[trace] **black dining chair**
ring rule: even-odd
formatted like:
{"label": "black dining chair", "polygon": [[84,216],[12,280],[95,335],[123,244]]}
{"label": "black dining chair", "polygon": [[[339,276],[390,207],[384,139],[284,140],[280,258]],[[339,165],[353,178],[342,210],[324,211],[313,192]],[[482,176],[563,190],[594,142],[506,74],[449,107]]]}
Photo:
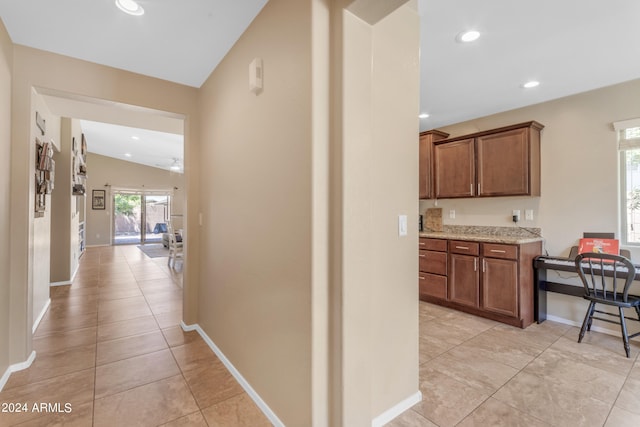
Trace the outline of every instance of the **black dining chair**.
{"label": "black dining chair", "polygon": [[[628,336],[625,319],[640,321],[640,298],[628,295],[629,288],[634,279],[636,269],[629,259],[622,256],[602,253],[584,253],[576,256],[575,260],[576,268],[584,286],[585,290],[584,298],[590,301],[580,332],[578,343],[582,341],[586,331],[590,331],[593,319],[600,320],[620,325],[626,356],[629,357],[630,352],[629,339],[638,336],[640,332]],[[602,304],[618,308],[618,314],[595,309],[597,304]],[[629,318],[624,316],[624,308],[634,308],[638,318]],[[597,313],[618,318],[618,320],[594,316]]]}

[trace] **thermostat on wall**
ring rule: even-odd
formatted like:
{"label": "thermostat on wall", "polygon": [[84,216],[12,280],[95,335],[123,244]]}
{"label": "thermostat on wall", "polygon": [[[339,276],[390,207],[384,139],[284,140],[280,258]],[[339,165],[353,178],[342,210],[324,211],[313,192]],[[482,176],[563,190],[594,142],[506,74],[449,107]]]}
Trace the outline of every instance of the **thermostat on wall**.
{"label": "thermostat on wall", "polygon": [[250,91],[256,94],[262,91],[263,85],[263,63],[261,58],[254,58],[250,65],[249,70],[250,76],[249,74],[250,79],[249,83],[250,87]]}

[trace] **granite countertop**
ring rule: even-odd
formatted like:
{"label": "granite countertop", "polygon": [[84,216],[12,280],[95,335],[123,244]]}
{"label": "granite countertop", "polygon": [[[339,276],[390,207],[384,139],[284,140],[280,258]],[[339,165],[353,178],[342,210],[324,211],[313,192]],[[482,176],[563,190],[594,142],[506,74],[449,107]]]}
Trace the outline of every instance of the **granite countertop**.
{"label": "granite countertop", "polygon": [[427,230],[419,232],[420,237],[471,241],[493,243],[516,244],[520,244],[543,241],[541,228],[509,227],[475,226],[463,226],[443,225],[443,231],[431,231]]}

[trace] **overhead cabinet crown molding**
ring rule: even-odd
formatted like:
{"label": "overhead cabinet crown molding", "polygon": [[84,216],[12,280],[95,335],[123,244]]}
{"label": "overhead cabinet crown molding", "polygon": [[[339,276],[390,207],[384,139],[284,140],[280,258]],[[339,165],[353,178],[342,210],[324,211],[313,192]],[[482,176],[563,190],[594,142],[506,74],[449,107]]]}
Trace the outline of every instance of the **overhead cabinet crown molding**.
{"label": "overhead cabinet crown molding", "polygon": [[[420,199],[437,198],[457,198],[511,196],[540,196],[540,134],[544,126],[537,122],[532,121],[447,139],[444,133],[437,131],[429,131],[421,133],[420,146],[420,170]],[[423,143],[429,134],[431,139],[431,148],[428,143]],[[431,158],[428,167],[423,165],[426,158]]]}

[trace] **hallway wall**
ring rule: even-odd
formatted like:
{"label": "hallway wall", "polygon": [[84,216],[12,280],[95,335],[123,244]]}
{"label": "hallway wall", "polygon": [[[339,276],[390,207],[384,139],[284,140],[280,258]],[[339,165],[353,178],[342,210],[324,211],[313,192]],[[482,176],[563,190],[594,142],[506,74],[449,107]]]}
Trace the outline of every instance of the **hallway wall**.
{"label": "hallway wall", "polygon": [[0,234],[5,237],[0,240],[0,388],[2,384],[2,378],[10,364],[9,351],[10,331],[10,282],[9,267],[10,239],[6,237],[10,236],[10,179],[11,121],[11,87],[12,77],[13,47],[4,25],[0,19]]}
{"label": "hallway wall", "polygon": [[[197,89],[38,50],[14,44],[12,90],[11,123],[11,141],[30,141],[33,123],[31,95],[34,88],[46,90],[49,94],[60,93],[139,106],[172,113],[185,119],[185,167],[197,171],[197,165],[193,163],[193,147],[197,138],[197,125],[196,102]],[[31,331],[33,315],[30,300],[33,294],[33,274],[42,260],[34,257],[32,248],[37,241],[50,239],[47,233],[35,234],[33,207],[34,193],[34,144],[14,142],[11,148],[11,214],[10,281],[11,291],[10,318],[11,326],[9,343],[10,363],[23,362],[31,352]],[[196,278],[190,275],[190,265],[197,266],[197,259],[191,265],[184,264],[185,300],[196,299],[191,290],[190,282]],[[197,245],[197,235],[187,241],[187,253],[191,245]],[[185,311],[185,317],[194,315],[188,306]],[[195,179],[187,185],[199,186]]]}

